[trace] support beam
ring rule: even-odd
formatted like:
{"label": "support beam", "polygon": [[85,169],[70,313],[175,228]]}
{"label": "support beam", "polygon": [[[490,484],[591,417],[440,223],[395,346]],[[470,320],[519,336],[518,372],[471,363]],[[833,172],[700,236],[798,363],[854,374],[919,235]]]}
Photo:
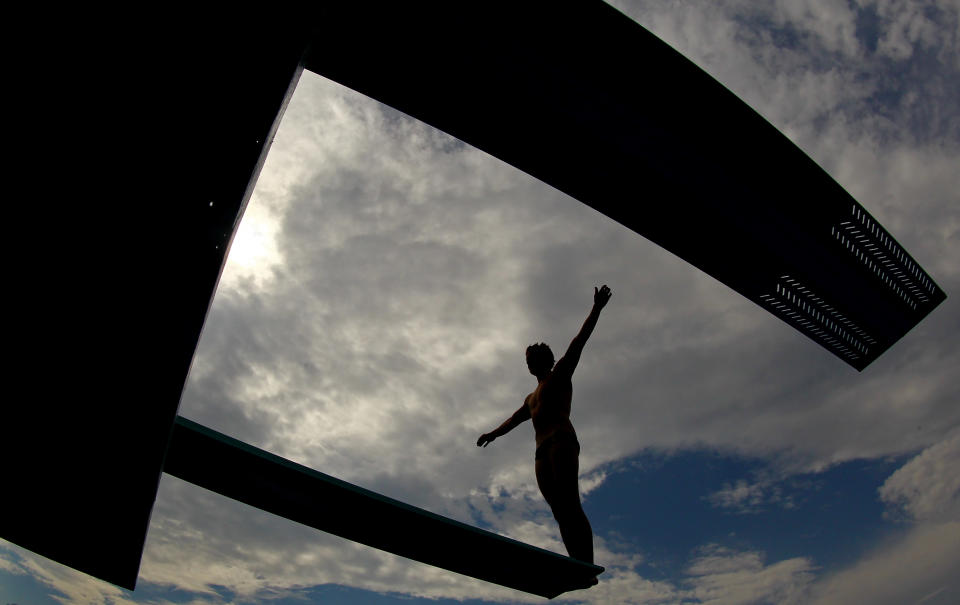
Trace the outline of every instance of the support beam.
{"label": "support beam", "polygon": [[[231,238],[298,77],[306,37],[279,7],[258,7],[229,22],[191,6],[189,13],[159,10],[121,25],[108,15],[89,23],[97,11],[85,11],[74,20],[54,10],[24,21],[40,29],[24,37],[51,54],[36,74],[54,87],[40,94],[33,86],[9,85],[30,103],[51,103],[36,116],[11,110],[9,123],[26,126],[14,155],[31,165],[8,166],[9,173],[30,186],[29,218],[12,219],[20,241],[42,246],[13,265],[26,279],[13,279],[8,287],[16,304],[10,373],[26,385],[44,385],[30,398],[5,407],[0,452],[4,494],[0,501],[0,538],[129,590],[134,590],[169,437],[186,379]],[[43,147],[56,140],[54,157]]]}
{"label": "support beam", "polygon": [[511,588],[550,598],[572,589],[583,587],[604,569],[455,521],[350,484],[267,452],[178,416],[165,463],[165,472],[225,496],[322,531],[424,563]]}

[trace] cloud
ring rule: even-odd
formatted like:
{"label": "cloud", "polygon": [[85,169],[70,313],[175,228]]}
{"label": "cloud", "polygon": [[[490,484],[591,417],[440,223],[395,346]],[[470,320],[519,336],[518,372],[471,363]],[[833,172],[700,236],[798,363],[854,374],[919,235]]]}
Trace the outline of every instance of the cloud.
{"label": "cloud", "polygon": [[821,605],[867,602],[879,605],[911,603],[955,603],[960,591],[960,581],[955,573],[960,559],[960,522],[952,522],[924,524],[865,557],[855,565],[832,576],[817,585],[812,602]]}
{"label": "cloud", "polygon": [[602,605],[610,604],[663,605],[678,603],[682,602],[675,586],[669,582],[646,579],[632,570],[616,569],[602,576],[600,584],[587,590],[575,591],[561,598],[562,600],[575,599],[579,603],[588,603]]}
{"label": "cloud", "polygon": [[825,577],[814,587],[815,603],[822,605],[860,601],[880,604],[909,603],[954,603],[960,594],[960,581],[955,572],[960,562],[960,484],[956,473],[960,459],[960,432],[955,432],[940,442],[924,450],[891,475],[879,489],[880,498],[898,513],[905,514],[912,524],[874,549],[854,565]]}
{"label": "cloud", "polygon": [[603,469],[599,469],[585,476],[580,476],[579,487],[581,496],[585,496],[602,485],[607,478],[607,472]]}
{"label": "cloud", "polygon": [[925,450],[889,477],[879,491],[882,500],[918,521],[960,521],[960,475],[957,471],[960,466],[960,431],[955,431],[953,435]]}
{"label": "cloud", "polygon": [[739,479],[733,483],[725,482],[721,489],[706,496],[705,499],[712,505],[719,508],[728,509],[740,514],[756,514],[764,511],[767,505],[775,504],[785,508],[791,508],[795,505],[791,496],[784,496],[782,490],[772,477],[762,477],[755,481],[751,482],[745,479]]}
{"label": "cloud", "polygon": [[884,25],[877,49],[879,53],[901,60],[911,58],[915,52],[930,51],[937,53],[938,58],[948,65],[952,63],[954,68],[960,68],[960,59],[957,52],[960,35],[960,26],[957,21],[960,10],[955,3],[948,0],[920,3],[907,3],[890,0],[877,0],[865,4],[877,12]]}
{"label": "cloud", "polygon": [[758,603],[776,603],[785,605],[805,602],[806,591],[813,578],[814,567],[812,562],[804,557],[785,560],[765,566],[762,553],[751,551],[736,551],[713,544],[701,547],[700,553],[687,570],[690,595],[705,604],[718,605]]}
{"label": "cloud", "polygon": [[743,605],[759,603],[775,603],[785,605],[804,602],[816,569],[810,560],[798,557],[765,565],[763,552],[736,550],[713,544],[705,544],[694,553],[678,583],[648,579],[629,566],[616,567],[602,576],[600,585],[585,591],[574,591],[568,597],[586,603],[609,604],[665,604],[694,603],[714,605]]}
{"label": "cloud", "polygon": [[[48,597],[65,605],[88,605],[92,603],[109,603],[117,605],[133,605],[134,601],[128,599],[129,592],[100,580],[96,580],[71,568],[8,543],[0,543],[0,571],[29,577],[44,586]],[[166,601],[161,600],[155,605],[166,605]]]}

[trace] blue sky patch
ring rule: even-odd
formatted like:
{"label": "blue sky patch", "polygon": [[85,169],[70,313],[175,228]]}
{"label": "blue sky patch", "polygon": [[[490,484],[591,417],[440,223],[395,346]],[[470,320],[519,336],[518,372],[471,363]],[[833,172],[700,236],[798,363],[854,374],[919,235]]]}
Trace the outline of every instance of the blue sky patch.
{"label": "blue sky patch", "polygon": [[[584,505],[596,533],[629,545],[645,555],[651,576],[677,581],[697,549],[706,544],[717,544],[736,550],[756,550],[766,553],[767,563],[795,557],[811,557],[817,565],[831,566],[852,562],[876,541],[897,528],[886,518],[876,490],[905,459],[864,460],[840,464],[822,473],[797,475],[778,480],[763,479],[772,472],[762,459],[734,457],[698,450],[666,455],[652,451],[618,463],[604,484],[588,495]],[[715,495],[725,489],[734,490],[739,483],[749,495],[736,505],[722,506]]]}

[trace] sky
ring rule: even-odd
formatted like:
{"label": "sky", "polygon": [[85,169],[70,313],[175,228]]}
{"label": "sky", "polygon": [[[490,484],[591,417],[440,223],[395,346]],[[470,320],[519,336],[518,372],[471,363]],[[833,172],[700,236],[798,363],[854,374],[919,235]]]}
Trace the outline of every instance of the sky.
{"label": "sky", "polygon": [[[960,602],[960,392],[954,379],[960,366],[960,217],[960,5],[955,1],[776,0],[772,1],[613,2],[615,6],[695,62],[792,139],[878,219],[944,289],[950,298],[865,371],[857,372],[758,306],[664,250],[564,194],[460,141],[310,72],[303,73],[234,240],[183,395],[179,414],[311,468],[437,513],[562,553],[558,530],[535,485],[533,430],[528,422],[481,450],[475,439],[507,419],[536,384],[523,363],[526,345],[545,340],[559,356],[589,313],[594,287],[606,283],[614,291],[575,373],[572,419],[581,441],[580,484],[585,509],[594,527],[597,562],[607,568],[596,588],[564,594],[561,602],[687,604],[813,603],[942,604]],[[526,603],[539,598],[410,561],[307,528],[163,475],[134,592],[117,588],[0,540],[0,603],[222,604],[227,603]],[[643,57],[631,58],[641,78]]]}

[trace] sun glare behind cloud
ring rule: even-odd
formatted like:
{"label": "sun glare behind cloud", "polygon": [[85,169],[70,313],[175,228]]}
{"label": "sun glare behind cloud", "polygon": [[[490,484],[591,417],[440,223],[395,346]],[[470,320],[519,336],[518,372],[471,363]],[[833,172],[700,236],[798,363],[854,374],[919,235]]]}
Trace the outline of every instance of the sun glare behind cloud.
{"label": "sun glare behind cloud", "polygon": [[255,199],[249,203],[232,241],[225,266],[221,278],[220,287],[234,289],[242,282],[251,282],[257,287],[262,289],[271,279],[273,269],[282,264],[282,256],[278,248],[276,237],[280,228],[279,219],[267,204],[258,203]]}

